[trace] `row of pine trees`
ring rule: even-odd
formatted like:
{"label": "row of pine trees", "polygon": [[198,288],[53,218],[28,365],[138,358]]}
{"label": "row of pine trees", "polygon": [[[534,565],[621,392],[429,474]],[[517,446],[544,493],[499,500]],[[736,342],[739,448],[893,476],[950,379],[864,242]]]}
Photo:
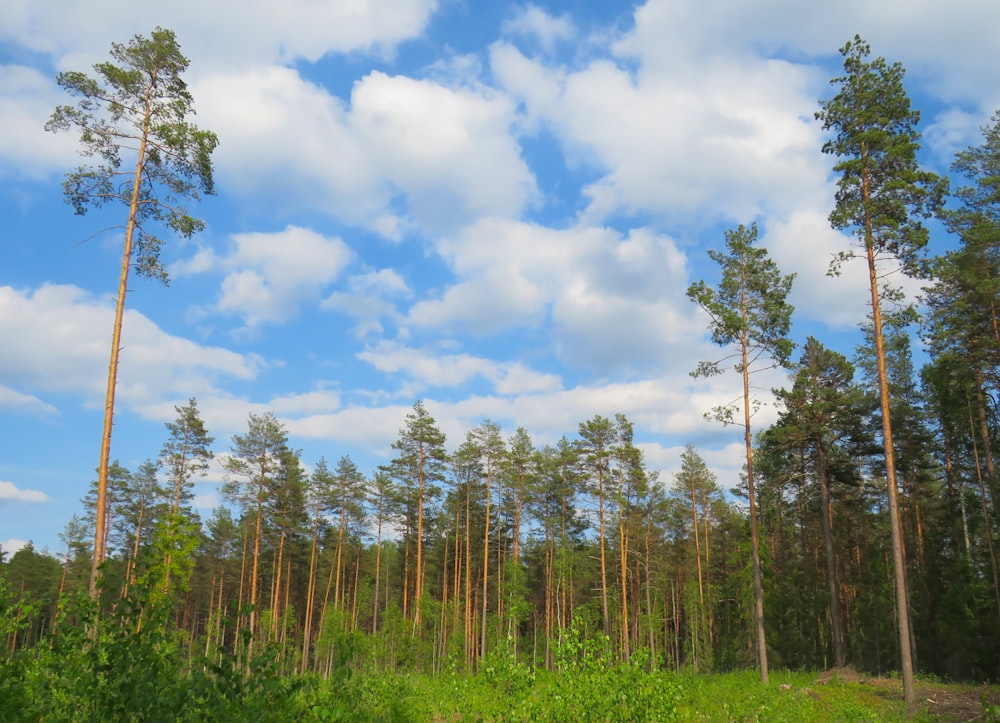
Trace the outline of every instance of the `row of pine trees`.
{"label": "row of pine trees", "polygon": [[[554,446],[536,446],[523,428],[508,434],[490,420],[469,431],[453,454],[423,403],[415,404],[394,444],[395,459],[366,476],[347,454],[331,465],[319,458],[307,474],[300,451],[289,448],[286,429],[273,414],[250,415],[246,432],[235,436],[223,461],[229,477],[223,489],[227,502],[202,524],[192,506],[192,484],[212,457],[212,443],[193,399],[178,411],[160,455],[131,471],[112,464],[102,601],[108,607],[127,594],[141,565],[163,565],[178,624],[193,644],[224,654],[246,630],[257,640],[281,646],[287,671],[329,670],[346,633],[361,636],[368,663],[381,669],[475,670],[488,651],[511,648],[537,665],[555,666],[568,638],[596,646],[601,655],[624,660],[642,648],[656,666],[722,670],[755,665],[754,608],[745,484],[728,495],[693,446],[682,453],[680,473],[661,481],[647,469],[627,418],[595,416]],[[859,349],[857,365],[809,338],[785,389],[778,390],[779,420],[758,435],[756,449],[768,650],[772,666],[817,668],[848,664],[875,673],[899,668],[884,480],[877,431],[877,399],[869,372],[870,351]],[[941,387],[937,360],[914,373],[907,335],[899,330],[890,343],[908,577],[918,669],[959,678],[996,677],[1000,606],[993,535],[997,479],[988,461],[996,433],[991,390],[970,384],[956,401],[956,379]],[[84,500],[88,514],[68,524],[59,561],[27,547],[6,563],[9,580],[45,602],[30,633],[7,645],[35,645],[58,620],[58,599],[89,584],[93,495]]]}

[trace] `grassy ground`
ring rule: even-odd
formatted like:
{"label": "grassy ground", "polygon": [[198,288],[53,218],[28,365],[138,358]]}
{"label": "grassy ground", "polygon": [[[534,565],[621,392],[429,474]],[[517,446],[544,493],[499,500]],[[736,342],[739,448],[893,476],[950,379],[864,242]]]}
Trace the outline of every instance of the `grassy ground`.
{"label": "grassy ground", "polygon": [[613,670],[609,671],[574,671],[562,674],[530,673],[508,679],[487,674],[474,677],[460,676],[410,677],[397,681],[394,693],[399,720],[428,721],[580,721],[733,721],[833,723],[864,721],[923,723],[955,723],[966,721],[1000,723],[1000,688],[950,685],[925,680],[918,683],[918,703],[908,707],[903,701],[900,680],[864,677],[846,669],[819,674],[778,672],[771,675],[771,684],[763,687],[754,671],[714,675],[644,673],[640,671]]}

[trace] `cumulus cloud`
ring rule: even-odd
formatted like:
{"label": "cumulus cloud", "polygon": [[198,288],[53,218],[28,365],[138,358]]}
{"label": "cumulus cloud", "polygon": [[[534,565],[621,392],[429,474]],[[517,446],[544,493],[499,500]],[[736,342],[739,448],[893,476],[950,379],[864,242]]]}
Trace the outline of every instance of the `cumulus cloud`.
{"label": "cumulus cloud", "polygon": [[533,224],[487,219],[437,243],[437,250],[456,273],[457,281],[437,296],[419,301],[410,309],[408,321],[418,328],[455,329],[484,335],[520,326],[552,328],[545,348],[556,351],[564,361],[602,374],[661,363],[667,357],[680,362],[691,346],[683,340],[696,330],[695,310],[683,294],[687,284],[686,258],[670,238],[639,229],[624,236],[609,228],[584,226],[558,230]]}
{"label": "cumulus cloud", "polygon": [[[78,287],[67,285],[45,285],[32,291],[0,286],[0,336],[8,341],[0,351],[0,377],[21,395],[31,391],[66,392],[80,395],[93,405],[103,401],[107,378],[108,342],[113,320],[113,305],[111,299],[98,299]],[[217,382],[224,380],[251,380],[257,373],[261,362],[253,355],[242,355],[217,347],[202,346],[190,340],[166,333],[139,311],[132,309],[125,313],[123,336],[126,341],[121,357],[118,386],[118,400],[134,408],[169,397],[186,398],[212,393]]]}
{"label": "cumulus cloud", "polygon": [[637,74],[627,65],[601,58],[578,70],[546,66],[541,60],[528,60],[515,47],[500,43],[492,47],[491,66],[502,87],[525,104],[527,113],[552,128],[571,161],[593,168],[598,177],[583,189],[590,202],[582,218],[596,224],[617,213],[649,214],[673,224],[719,218],[745,220],[763,212],[785,212],[825,187],[826,167],[820,153],[819,127],[812,118],[816,105],[810,69],[777,59],[715,58],[706,63],[691,57],[662,70],[642,65]]}
{"label": "cumulus cloud", "polygon": [[52,405],[33,395],[21,393],[0,384],[0,411],[11,410],[22,411],[35,414],[57,414],[58,410]]}
{"label": "cumulus cloud", "polygon": [[529,4],[515,8],[510,18],[504,21],[500,30],[505,34],[522,36],[536,41],[544,51],[550,53],[554,50],[558,43],[570,40],[575,34],[575,26],[571,17],[566,13],[556,16],[533,4]]}
{"label": "cumulus cloud", "polygon": [[332,292],[320,305],[321,309],[345,313],[357,321],[356,332],[357,336],[362,337],[370,333],[380,333],[383,329],[381,322],[382,317],[398,317],[396,299],[410,298],[412,293],[405,279],[396,271],[390,268],[384,268],[376,271],[368,271],[350,276],[346,281],[346,290]]}
{"label": "cumulus cloud", "polygon": [[[178,0],[157,8],[156,23],[175,31],[186,55],[191,59],[194,67],[242,66],[254,63],[290,63],[298,59],[316,61],[329,53],[370,52],[389,54],[400,41],[420,35],[437,5],[437,0],[351,0],[347,2],[315,2],[311,0],[291,0],[278,4],[262,0],[220,0],[209,4],[186,0]],[[151,31],[148,8],[122,0],[97,0],[85,6],[71,0],[53,0],[44,6],[27,0],[13,0],[0,6],[0,38],[58,58],[62,66],[87,67],[103,58],[111,43]]]}
{"label": "cumulus cloud", "polygon": [[34,68],[18,65],[0,65],[0,117],[4,117],[4,131],[0,136],[0,176],[22,176],[34,179],[44,178],[55,169],[71,166],[76,159],[77,142],[71,133],[46,133],[44,125],[58,104],[69,102],[64,93],[57,87],[52,78],[47,77]]}
{"label": "cumulus cloud", "polygon": [[0,503],[7,502],[16,502],[39,503],[49,501],[49,497],[43,492],[35,490],[25,489],[20,489],[14,483],[5,481],[0,481]]}
{"label": "cumulus cloud", "polygon": [[512,133],[516,108],[505,96],[484,87],[449,87],[436,82],[373,72],[354,83],[349,104],[306,81],[291,69],[272,67],[205,79],[193,90],[200,99],[199,117],[227,140],[217,153],[220,175],[234,192],[282,209],[315,209],[396,239],[412,227],[430,232],[457,227],[481,215],[515,216],[535,198],[535,180]]}
{"label": "cumulus cloud", "polygon": [[233,235],[234,247],[230,253],[219,255],[210,249],[202,250],[192,258],[173,266],[172,270],[177,276],[218,270],[225,272],[219,296],[213,311],[240,316],[249,330],[262,324],[286,322],[303,304],[317,301],[324,289],[336,279],[352,258],[351,250],[338,238],[329,238],[305,228],[290,226],[283,231],[275,233],[246,233]]}
{"label": "cumulus cloud", "polygon": [[6,556],[6,559],[9,563],[9,559],[20,550],[28,545],[28,541],[15,538],[8,538],[5,542],[0,543],[0,547]]}
{"label": "cumulus cloud", "polygon": [[555,374],[537,372],[518,362],[500,362],[465,354],[446,353],[439,349],[416,349],[393,342],[383,341],[371,349],[361,352],[357,356],[382,372],[389,374],[401,374],[416,381],[420,387],[407,390],[411,392],[419,391],[421,387],[460,387],[477,377],[482,378],[491,383],[498,394],[511,395],[561,389],[561,379]]}

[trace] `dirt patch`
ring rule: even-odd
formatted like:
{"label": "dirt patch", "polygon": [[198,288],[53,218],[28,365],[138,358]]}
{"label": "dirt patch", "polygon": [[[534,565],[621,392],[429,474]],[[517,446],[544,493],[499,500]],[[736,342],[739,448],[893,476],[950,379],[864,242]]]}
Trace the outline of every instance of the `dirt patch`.
{"label": "dirt patch", "polygon": [[[913,715],[925,713],[942,722],[957,723],[970,723],[974,721],[993,721],[984,712],[984,701],[991,706],[1000,706],[1000,686],[974,686],[916,681],[917,700],[910,709]],[[903,698],[902,682],[898,679],[865,676],[849,668],[837,668],[822,672],[816,679],[813,685],[826,685],[832,682],[858,685],[868,689],[879,696],[898,700]]]}

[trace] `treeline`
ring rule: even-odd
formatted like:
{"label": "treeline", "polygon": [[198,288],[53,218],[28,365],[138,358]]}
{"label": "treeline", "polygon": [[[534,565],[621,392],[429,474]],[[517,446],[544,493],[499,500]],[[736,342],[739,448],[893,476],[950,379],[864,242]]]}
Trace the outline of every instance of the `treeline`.
{"label": "treeline", "polygon": [[[191,507],[193,482],[213,454],[193,399],[178,411],[160,455],[132,471],[112,464],[101,605],[115,607],[146,567],[163,568],[163,590],[173,599],[173,621],[197,650],[224,652],[237,648],[242,637],[279,646],[285,672],[333,670],[346,633],[354,636],[368,665],[380,670],[477,670],[491,650],[512,651],[538,666],[559,667],[568,651],[625,661],[638,650],[656,667],[727,670],[756,664],[748,518],[744,504],[724,491],[695,448],[686,449],[674,480],[659,480],[648,471],[626,417],[593,417],[556,445],[537,447],[523,428],[508,434],[490,420],[469,431],[454,453],[422,403],[415,404],[398,435],[393,461],[366,476],[346,454],[333,464],[319,458],[309,475],[274,414],[250,415],[246,433],[234,436],[227,456],[226,504],[202,524]],[[757,436],[756,454],[769,656],[776,667],[817,668],[849,664],[872,673],[898,669],[887,512],[870,353],[859,349],[858,366],[810,338],[780,399],[779,422]],[[906,334],[893,333],[890,358],[894,381],[909,581],[918,669],[957,678],[997,677],[998,600],[992,534],[996,479],[987,462],[996,434],[993,387],[968,386],[955,405],[956,378],[940,387],[936,360],[915,375]],[[6,641],[8,649],[40,643],[58,621],[59,600],[89,583],[93,496],[84,515],[67,525],[60,561],[25,547],[4,565],[10,586],[43,603],[30,627]]]}

